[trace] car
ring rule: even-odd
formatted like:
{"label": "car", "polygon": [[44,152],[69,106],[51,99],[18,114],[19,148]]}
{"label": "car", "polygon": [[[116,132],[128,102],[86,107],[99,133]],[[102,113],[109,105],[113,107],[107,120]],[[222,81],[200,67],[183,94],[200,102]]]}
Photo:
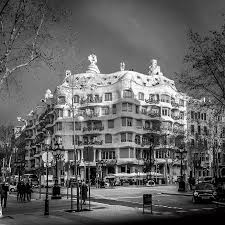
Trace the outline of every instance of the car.
{"label": "car", "polygon": [[16,192],[17,190],[17,185],[11,184],[9,186],[9,191],[12,192]]}
{"label": "car", "polygon": [[153,180],[148,180],[146,184],[146,186],[155,186],[155,181]]}
{"label": "car", "polygon": [[213,183],[214,182],[214,178],[211,176],[207,176],[205,177],[201,177],[198,179],[198,183]]}
{"label": "car", "polygon": [[201,202],[204,201],[211,201],[216,200],[217,196],[216,188],[215,188],[213,184],[209,183],[202,182],[202,183],[197,184],[194,189],[192,198],[192,202],[195,203]]}

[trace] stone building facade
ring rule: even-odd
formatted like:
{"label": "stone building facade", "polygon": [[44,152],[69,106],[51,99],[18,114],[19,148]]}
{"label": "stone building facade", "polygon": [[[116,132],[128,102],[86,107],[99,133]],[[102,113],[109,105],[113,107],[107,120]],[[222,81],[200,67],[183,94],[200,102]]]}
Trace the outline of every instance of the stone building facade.
{"label": "stone building facade", "polygon": [[[61,182],[75,176],[74,164],[75,148],[76,152],[79,178],[84,179],[88,177],[87,167],[90,167],[90,176],[92,180],[109,174],[145,172],[151,158],[152,170],[163,175],[164,182],[173,182],[180,174],[180,167],[181,161],[177,152],[184,141],[187,134],[187,96],[177,91],[174,82],[163,75],[156,60],[152,60],[148,74],[144,74],[133,71],[126,70],[124,62],[120,63],[120,71],[109,74],[102,74],[97,65],[97,58],[94,54],[89,56],[90,65],[85,73],[73,74],[68,70],[62,84],[58,86],[54,92],[47,90],[45,97],[31,113],[26,117],[27,125],[24,131],[26,135],[26,168],[27,172],[41,173],[43,169],[42,154],[45,150],[44,139],[48,131],[51,136],[53,150],[55,142],[59,142],[63,145],[62,154],[58,168]],[[188,174],[186,156],[183,160],[184,174]],[[54,161],[50,173],[54,174]]]}

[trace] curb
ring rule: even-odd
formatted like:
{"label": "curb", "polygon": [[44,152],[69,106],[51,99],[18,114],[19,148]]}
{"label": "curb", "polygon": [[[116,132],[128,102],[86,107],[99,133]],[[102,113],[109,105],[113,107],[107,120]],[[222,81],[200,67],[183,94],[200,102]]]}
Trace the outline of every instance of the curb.
{"label": "curb", "polygon": [[173,195],[184,196],[192,196],[192,194],[191,193],[187,194],[189,193],[186,194],[178,193],[173,193],[161,192],[161,194]]}

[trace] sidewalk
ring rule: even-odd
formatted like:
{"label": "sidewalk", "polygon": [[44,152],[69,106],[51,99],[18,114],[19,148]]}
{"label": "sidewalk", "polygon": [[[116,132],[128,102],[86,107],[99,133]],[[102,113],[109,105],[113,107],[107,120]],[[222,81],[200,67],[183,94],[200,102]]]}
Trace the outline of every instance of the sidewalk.
{"label": "sidewalk", "polygon": [[[11,215],[7,214],[6,210],[3,209],[3,218],[0,218],[0,224],[3,225],[46,225],[53,225],[68,224],[83,225],[96,224],[125,223],[128,221],[137,222],[141,220],[154,220],[166,218],[171,217],[167,215],[163,215],[159,212],[153,211],[152,215],[148,209],[144,215],[142,212],[142,208],[134,208],[125,206],[117,205],[111,205],[95,202],[91,202],[91,211],[74,212],[70,213],[65,211],[69,209],[63,208],[59,209],[50,209],[49,216],[44,216],[43,200],[31,201],[33,202],[25,203],[14,204],[13,201],[16,202],[16,197],[11,195],[9,201],[12,207],[24,206],[25,212]],[[34,208],[34,211],[31,213],[26,213],[26,207]],[[51,200],[52,204],[55,202],[59,202],[59,200],[55,200]],[[84,206],[88,210],[88,204]],[[76,208],[75,204],[73,208]],[[40,206],[40,201],[41,203],[41,209]],[[38,205],[38,210],[36,209]],[[65,198],[64,201],[67,201]],[[44,198],[44,194],[42,197]]]}

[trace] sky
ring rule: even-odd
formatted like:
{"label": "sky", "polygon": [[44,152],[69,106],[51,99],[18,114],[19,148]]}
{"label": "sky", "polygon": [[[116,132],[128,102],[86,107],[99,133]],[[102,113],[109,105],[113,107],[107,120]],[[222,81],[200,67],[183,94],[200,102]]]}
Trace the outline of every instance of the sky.
{"label": "sky", "polygon": [[19,125],[16,119],[18,116],[25,117],[40,101],[44,96],[46,89],[53,91],[62,81],[65,76],[65,70],[69,69],[73,73],[85,72],[89,63],[87,57],[92,53],[96,54],[98,61],[97,65],[102,73],[111,73],[119,70],[120,61],[124,61],[126,65],[126,69],[130,69],[142,73],[147,74],[151,59],[157,59],[162,72],[167,77],[171,79],[175,79],[175,72],[179,72],[184,68],[183,59],[188,48],[187,31],[190,28],[199,33],[205,34],[210,30],[219,28],[223,24],[224,18],[220,15],[225,12],[225,4],[224,0],[113,0],[50,0],[51,7],[56,10],[66,12],[66,16],[61,15],[62,19],[52,24],[47,28],[52,37],[51,41],[42,45],[54,52],[54,68],[50,68],[42,62],[34,65],[28,70],[21,70],[13,75],[19,84],[19,88],[10,91],[10,95],[1,96],[0,101],[0,124],[10,124]]}

